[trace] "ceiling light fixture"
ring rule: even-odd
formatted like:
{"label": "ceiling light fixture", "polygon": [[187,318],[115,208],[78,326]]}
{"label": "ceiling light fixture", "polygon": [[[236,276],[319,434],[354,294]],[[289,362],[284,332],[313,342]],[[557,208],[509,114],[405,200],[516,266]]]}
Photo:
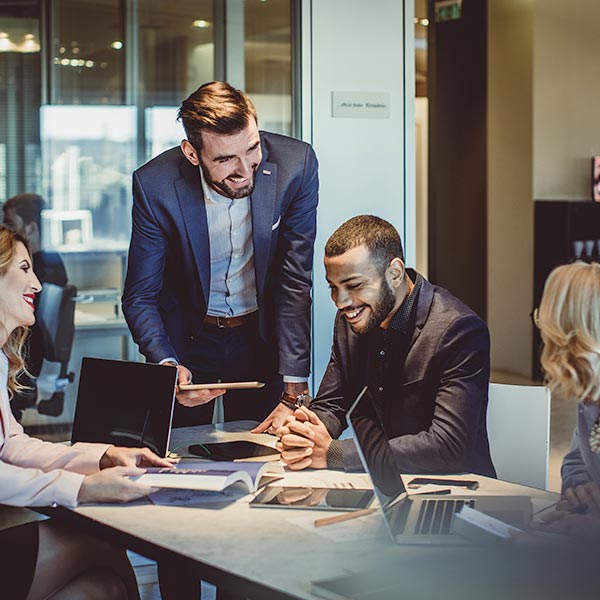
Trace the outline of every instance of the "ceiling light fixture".
{"label": "ceiling light fixture", "polygon": [[211,23],[208,21],[201,19],[203,20],[197,20],[193,21],[193,26],[197,28],[206,28],[210,27]]}
{"label": "ceiling light fixture", "polygon": [[15,44],[10,40],[8,33],[4,32],[0,32],[0,52],[14,51],[16,48]]}

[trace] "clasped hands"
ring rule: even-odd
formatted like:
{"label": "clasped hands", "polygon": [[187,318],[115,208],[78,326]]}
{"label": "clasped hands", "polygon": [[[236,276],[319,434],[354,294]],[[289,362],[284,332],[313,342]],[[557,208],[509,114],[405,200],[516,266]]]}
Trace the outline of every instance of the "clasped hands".
{"label": "clasped hands", "polygon": [[300,407],[287,417],[283,425],[276,430],[277,441],[276,448],[281,454],[281,459],[291,470],[299,470],[307,468],[320,469],[327,468],[327,455],[332,439],[326,427],[315,413],[305,407]]}

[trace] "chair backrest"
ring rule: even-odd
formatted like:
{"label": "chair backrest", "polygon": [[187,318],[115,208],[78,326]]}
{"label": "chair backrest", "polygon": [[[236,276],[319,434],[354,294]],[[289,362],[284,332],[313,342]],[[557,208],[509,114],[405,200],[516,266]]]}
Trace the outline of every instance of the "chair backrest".
{"label": "chair backrest", "polygon": [[49,283],[44,283],[40,294],[36,314],[37,323],[42,333],[44,345],[44,358],[52,362],[69,363],[74,334],[74,319],[76,287],[72,285],[60,286]]}
{"label": "chair backrest", "polygon": [[547,490],[550,431],[550,393],[546,388],[539,386],[522,386],[491,383],[489,387],[489,401],[487,415],[487,427],[492,459],[499,479]]}

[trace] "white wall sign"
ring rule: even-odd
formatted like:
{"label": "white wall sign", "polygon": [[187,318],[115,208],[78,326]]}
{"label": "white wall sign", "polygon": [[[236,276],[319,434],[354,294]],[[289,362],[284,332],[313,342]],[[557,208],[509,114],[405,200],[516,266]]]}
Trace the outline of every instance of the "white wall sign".
{"label": "white wall sign", "polygon": [[387,92],[348,92],[332,91],[332,117],[341,118],[390,118],[390,94]]}

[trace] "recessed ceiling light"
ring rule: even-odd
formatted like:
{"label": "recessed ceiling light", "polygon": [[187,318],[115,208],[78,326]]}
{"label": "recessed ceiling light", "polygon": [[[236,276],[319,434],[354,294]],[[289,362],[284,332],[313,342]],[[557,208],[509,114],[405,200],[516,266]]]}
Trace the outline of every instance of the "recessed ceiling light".
{"label": "recessed ceiling light", "polygon": [[123,45],[124,44],[120,41],[116,40],[111,43],[111,47],[116,50],[118,50],[122,49]]}
{"label": "recessed ceiling light", "polygon": [[211,24],[210,22],[202,19],[203,20],[197,20],[193,21],[193,26],[199,28],[208,28]]}

